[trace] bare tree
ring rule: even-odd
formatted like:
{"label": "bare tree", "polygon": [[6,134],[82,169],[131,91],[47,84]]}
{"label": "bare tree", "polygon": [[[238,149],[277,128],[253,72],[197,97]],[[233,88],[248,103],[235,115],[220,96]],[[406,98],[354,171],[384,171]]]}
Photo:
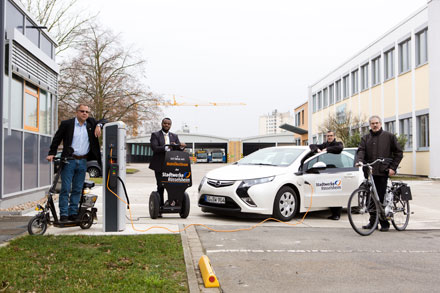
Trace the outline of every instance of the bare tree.
{"label": "bare tree", "polygon": [[326,133],[328,131],[334,131],[336,136],[343,142],[345,147],[349,147],[358,146],[360,139],[360,129],[367,121],[365,116],[355,116],[351,111],[343,110],[345,111],[335,112],[331,113],[318,128],[320,132]]}
{"label": "bare tree", "polygon": [[96,18],[97,15],[92,15],[84,10],[77,9],[77,4],[78,0],[19,0],[22,4],[39,22],[43,27],[44,25],[58,43],[57,54],[62,52],[71,47],[73,42],[83,33],[84,28],[88,22]]}
{"label": "bare tree", "polygon": [[61,72],[59,84],[59,120],[69,118],[75,106],[80,102],[89,105],[93,116],[97,119],[105,118],[111,121],[123,121],[129,126],[130,134],[135,136],[139,131],[140,127],[152,120],[156,121],[161,112],[157,105],[162,98],[151,93],[143,81],[147,79],[144,71],[146,62],[130,49],[125,49],[120,40],[120,36],[114,35],[111,31],[101,29],[96,24],[89,27],[87,31],[74,46],[77,55],[61,64]]}

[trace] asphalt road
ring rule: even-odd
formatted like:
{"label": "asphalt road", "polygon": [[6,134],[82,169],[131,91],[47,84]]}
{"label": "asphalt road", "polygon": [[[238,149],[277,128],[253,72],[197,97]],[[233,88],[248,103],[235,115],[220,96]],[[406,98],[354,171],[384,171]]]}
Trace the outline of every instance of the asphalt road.
{"label": "asphalt road", "polygon": [[[213,266],[224,292],[387,292],[438,292],[440,283],[440,230],[419,230],[399,232],[392,229],[386,233],[378,231],[367,237],[358,236],[352,229],[342,228],[271,227],[260,227],[251,231],[228,233],[215,233],[201,228],[197,229],[202,244]],[[234,228],[229,225],[215,227],[219,229],[229,229]]]}

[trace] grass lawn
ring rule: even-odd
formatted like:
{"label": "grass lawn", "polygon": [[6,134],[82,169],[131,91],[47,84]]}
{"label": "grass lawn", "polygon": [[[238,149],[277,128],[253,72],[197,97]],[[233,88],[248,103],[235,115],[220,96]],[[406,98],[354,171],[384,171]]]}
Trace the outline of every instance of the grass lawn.
{"label": "grass lawn", "polygon": [[0,248],[0,292],[89,292],[188,292],[186,272],[180,235],[137,235],[135,236],[26,236],[13,240],[6,246]]}
{"label": "grass lawn", "polygon": [[134,174],[138,172],[139,172],[139,170],[134,168],[127,168],[126,170],[126,174]]}

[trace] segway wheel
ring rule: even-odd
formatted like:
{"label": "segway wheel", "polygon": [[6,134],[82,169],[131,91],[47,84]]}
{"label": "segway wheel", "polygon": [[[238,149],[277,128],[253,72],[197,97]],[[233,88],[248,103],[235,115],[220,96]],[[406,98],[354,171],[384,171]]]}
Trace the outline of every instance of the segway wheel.
{"label": "segway wheel", "polygon": [[47,222],[44,216],[45,215],[36,215],[29,221],[28,226],[28,233],[31,235],[42,235],[46,232],[47,228]]}
{"label": "segway wheel", "polygon": [[83,229],[88,229],[92,226],[93,222],[93,216],[91,212],[89,211],[87,211],[83,213],[80,219],[80,222],[79,226]]}
{"label": "segway wheel", "polygon": [[151,218],[154,219],[158,218],[159,214],[159,208],[160,210],[159,201],[159,195],[157,192],[153,192],[150,194],[149,203],[149,213]]}
{"label": "segway wheel", "polygon": [[189,214],[190,210],[190,201],[189,196],[185,191],[182,204],[181,211],[179,213],[181,218],[187,218]]}

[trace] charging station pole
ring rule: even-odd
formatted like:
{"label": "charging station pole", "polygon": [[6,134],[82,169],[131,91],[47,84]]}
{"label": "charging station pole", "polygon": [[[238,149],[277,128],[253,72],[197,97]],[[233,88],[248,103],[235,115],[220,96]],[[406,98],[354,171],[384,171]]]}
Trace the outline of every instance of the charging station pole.
{"label": "charging station pole", "polygon": [[114,195],[116,194],[121,198],[125,200],[125,196],[123,187],[118,177],[125,183],[126,171],[126,124],[118,120],[118,122],[105,123],[103,131],[103,158],[102,156],[103,169],[103,232],[117,232],[125,230],[125,217],[126,205]]}

